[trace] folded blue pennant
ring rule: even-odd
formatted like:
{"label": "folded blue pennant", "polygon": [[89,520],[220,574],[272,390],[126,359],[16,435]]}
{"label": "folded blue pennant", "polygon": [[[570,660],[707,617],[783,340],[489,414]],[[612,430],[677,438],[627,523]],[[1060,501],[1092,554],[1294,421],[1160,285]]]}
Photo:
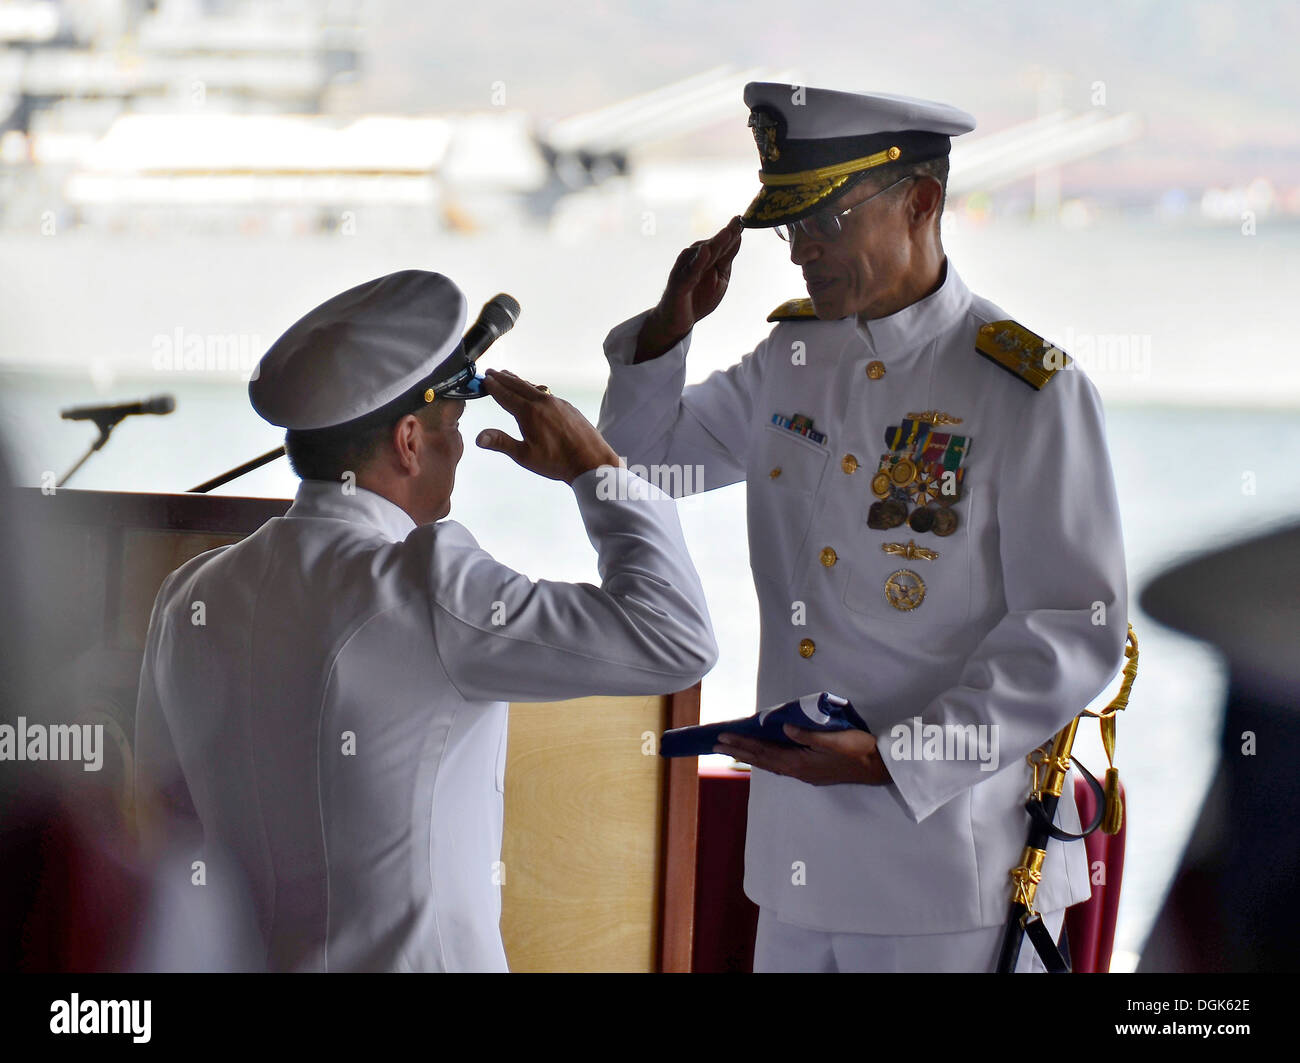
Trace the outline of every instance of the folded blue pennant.
{"label": "folded blue pennant", "polygon": [[870,733],[870,729],[848,699],[823,691],[762,710],[752,716],[726,722],[677,728],[664,732],[660,745],[660,755],[666,758],[696,756],[711,754],[720,734],[727,733],[762,739],[790,748],[800,746],[785,735],[782,729],[785,724],[817,731],[842,731],[855,728]]}

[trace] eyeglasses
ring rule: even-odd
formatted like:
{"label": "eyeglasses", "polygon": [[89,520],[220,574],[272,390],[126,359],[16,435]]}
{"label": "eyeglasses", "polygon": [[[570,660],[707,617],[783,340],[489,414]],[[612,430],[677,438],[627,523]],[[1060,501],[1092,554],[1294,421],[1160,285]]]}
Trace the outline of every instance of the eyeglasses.
{"label": "eyeglasses", "polygon": [[829,241],[838,237],[843,229],[842,218],[904,182],[913,179],[916,175],[912,174],[904,177],[874,194],[842,211],[835,212],[828,210],[820,211],[796,222],[775,227],[776,235],[785,242],[793,243],[796,228],[801,229],[808,236],[815,240]]}

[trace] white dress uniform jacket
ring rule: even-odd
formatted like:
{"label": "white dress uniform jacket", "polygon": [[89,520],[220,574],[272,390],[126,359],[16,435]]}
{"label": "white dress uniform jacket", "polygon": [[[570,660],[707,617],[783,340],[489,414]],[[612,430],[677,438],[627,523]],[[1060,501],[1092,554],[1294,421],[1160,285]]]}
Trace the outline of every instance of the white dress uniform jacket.
{"label": "white dress uniform jacket", "polygon": [[304,480],[289,511],[239,543],[197,556],[165,579],[154,606],[142,671],[137,724],[138,786],[169,798],[178,828],[202,826],[208,877],[232,876],[252,900],[268,969],[280,971],[505,971],[501,934],[499,877],[508,701],[671,692],[693,685],[715,662],[716,648],[698,577],[686,552],[673,500],[623,469],[607,467],[583,474],[572,483],[589,537],[598,552],[602,586],[534,581],[498,563],[454,520],[417,527],[401,507],[363,488],[344,495],[340,484]]}
{"label": "white dress uniform jacket", "polygon": [[[1012,869],[1025,843],[1030,775],[1025,758],[1103,690],[1121,665],[1127,626],[1127,593],[1120,524],[1098,395],[1073,364],[1037,391],[975,351],[977,328],[1008,315],[969,291],[948,261],[941,288],[883,320],[785,321],[737,364],[683,389],[689,336],[657,360],[631,365],[643,314],[611,330],[604,347],[611,369],[600,418],[601,432],[628,462],[655,465],[703,466],[704,490],[746,480],[750,558],[762,620],[756,705],[770,706],[822,689],[849,697],[878,738],[893,784],[815,786],[760,770],[752,773],[744,885],[748,897],[786,922],[816,930],[873,934],[943,933],[993,926],[1005,920]],[[886,428],[914,412],[935,410],[963,418],[951,430],[970,439],[957,531],[943,538],[909,529],[873,530],[866,523]],[[890,729],[919,717],[923,724],[996,726],[998,771],[987,771],[979,759],[925,760],[896,757]],[[1090,896],[1083,846],[1051,842],[1036,906],[1048,913]],[[905,567],[923,576],[926,592],[920,607],[901,612],[883,594],[890,574]],[[811,417],[822,443],[771,423],[774,415]],[[911,541],[939,552],[934,560],[904,560],[881,547]],[[1056,822],[1068,831],[1080,828],[1068,785]]]}

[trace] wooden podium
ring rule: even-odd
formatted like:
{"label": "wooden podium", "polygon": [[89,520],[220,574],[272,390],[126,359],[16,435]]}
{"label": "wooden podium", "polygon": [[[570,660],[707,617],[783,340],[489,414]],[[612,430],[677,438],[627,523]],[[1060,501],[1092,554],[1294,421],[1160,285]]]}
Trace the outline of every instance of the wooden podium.
{"label": "wooden podium", "polygon": [[[698,786],[695,761],[666,761],[655,753],[662,730],[699,722],[699,686],[669,696],[590,698],[562,704],[522,703],[510,706],[502,863],[504,867],[502,931],[511,971],[685,971],[691,968]],[[173,495],[61,490],[49,496],[36,489],[17,489],[13,506],[33,595],[28,627],[43,688],[28,716],[104,725],[106,753],[103,770],[69,785],[94,786],[105,832],[129,832],[134,818],[132,742],[140,661],[154,598],[167,573],[201,552],[237,541],[287,510],[289,501],[189,494]]]}

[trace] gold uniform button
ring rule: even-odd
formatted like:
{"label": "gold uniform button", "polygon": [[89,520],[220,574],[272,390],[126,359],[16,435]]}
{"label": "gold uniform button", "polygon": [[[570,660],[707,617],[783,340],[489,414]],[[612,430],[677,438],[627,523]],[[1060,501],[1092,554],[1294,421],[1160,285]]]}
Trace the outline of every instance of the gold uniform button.
{"label": "gold uniform button", "polygon": [[883,377],[886,373],[886,368],[882,361],[875,360],[868,363],[866,369],[866,373],[869,378],[873,380],[877,380]]}
{"label": "gold uniform button", "polygon": [[811,657],[815,652],[815,643],[810,639],[804,638],[799,644],[799,650],[800,656],[806,659]]}
{"label": "gold uniform button", "polygon": [[779,467],[774,467],[769,473],[769,477],[772,479],[777,479],[781,474],[783,470]]}
{"label": "gold uniform button", "polygon": [[832,548],[828,546],[822,549],[820,553],[820,560],[823,565],[828,568],[834,565],[838,559],[836,551]]}
{"label": "gold uniform button", "polygon": [[855,456],[851,454],[847,454],[842,458],[841,465],[842,469],[845,474],[852,474],[858,467],[859,463]]}

